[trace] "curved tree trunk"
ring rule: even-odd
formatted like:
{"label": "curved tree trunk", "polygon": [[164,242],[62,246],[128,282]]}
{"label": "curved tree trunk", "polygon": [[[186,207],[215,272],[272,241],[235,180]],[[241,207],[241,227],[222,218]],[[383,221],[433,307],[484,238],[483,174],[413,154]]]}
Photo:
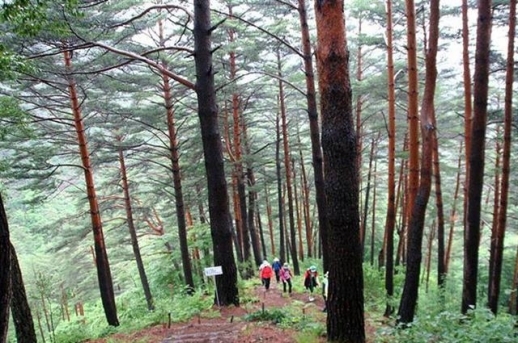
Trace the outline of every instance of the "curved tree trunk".
{"label": "curved tree trunk", "polygon": [[69,93],[79,148],[85,179],[90,210],[90,214],[94,239],[95,255],[95,259],[102,302],[108,324],[114,326],[119,326],[116,307],[112,278],[105,245],[101,219],[94,181],[92,167],[90,163],[90,155],[88,150],[80,104],[77,96],[76,85],[75,81],[72,75],[72,57],[70,51],[66,50],[64,52],[65,69],[67,73],[67,77]]}
{"label": "curved tree trunk", "polygon": [[352,99],[348,66],[348,54],[346,48],[345,26],[343,10],[344,1],[332,1],[324,0],[315,2],[318,44],[317,62],[321,100],[322,128],[322,143],[324,162],[326,167],[325,180],[329,225],[328,239],[329,255],[329,279],[334,281],[329,283],[328,300],[327,335],[328,341],[345,342],[365,342],[362,255],[360,241],[359,212],[359,169],[357,155],[356,137],[352,106]]}
{"label": "curved tree trunk", "polygon": [[198,101],[198,112],[201,129],[207,181],[208,190],[211,233],[213,244],[214,260],[215,266],[222,266],[223,275],[216,276],[216,283],[220,304],[224,306],[231,305],[239,305],[239,299],[237,285],[237,270],[233,252],[229,203],[224,167],[223,150],[219,128],[215,86],[214,85],[214,74],[212,62],[211,35],[212,29],[210,19],[210,2],[206,0],[194,0],[194,30],[196,75],[197,79],[195,87]]}
{"label": "curved tree trunk", "polygon": [[[408,241],[407,270],[398,315],[398,322],[405,324],[411,323],[414,318],[418,295],[420,270],[422,257],[422,245],[425,216],[431,188],[433,151],[434,123],[434,100],[437,76],[436,59],[439,35],[439,0],[430,0],[430,21],[429,26],[430,37],[426,55],[426,66],[425,85],[421,109],[421,116],[422,148],[420,181],[417,195],[413,203],[408,205],[413,209],[408,228]],[[406,0],[408,17],[415,15],[414,0]],[[412,36],[410,28],[408,36]]]}

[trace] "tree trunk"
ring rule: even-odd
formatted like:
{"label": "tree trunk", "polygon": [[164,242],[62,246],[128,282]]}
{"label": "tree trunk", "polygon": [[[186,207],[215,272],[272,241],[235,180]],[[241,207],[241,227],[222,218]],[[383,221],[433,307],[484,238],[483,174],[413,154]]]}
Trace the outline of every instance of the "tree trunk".
{"label": "tree trunk", "polygon": [[362,250],[362,256],[365,249],[365,238],[367,230],[367,220],[369,209],[369,204],[370,192],[372,172],[372,165],[374,157],[374,153],[375,143],[373,138],[371,144],[371,148],[369,156],[369,164],[366,187],[364,204],[363,213],[363,219],[360,225],[360,238]]}
{"label": "tree trunk", "polygon": [[515,258],[513,278],[511,288],[511,292],[508,307],[508,312],[512,315],[516,315],[518,312],[518,293],[517,295],[518,289],[518,249],[517,249]]}
{"label": "tree trunk", "polygon": [[430,228],[428,240],[427,245],[427,255],[426,260],[425,273],[423,274],[425,278],[425,292],[428,293],[429,287],[429,282],[431,269],[432,255],[433,246],[433,242],[435,238],[436,222],[435,224],[435,220]]}
{"label": "tree trunk", "polygon": [[[306,86],[306,94],[312,153],[312,157],[315,188],[315,198],[318,211],[319,234],[321,238],[322,245],[323,264],[324,270],[328,270],[327,262],[328,258],[327,240],[328,224],[324,183],[323,161],[321,148],[318,112],[316,100],[315,84],[313,68],[311,45],[305,0],[298,0],[298,9],[301,26],[302,40],[302,45]],[[313,243],[308,240],[308,247]],[[311,231],[308,235],[312,237]]]}
{"label": "tree trunk", "polygon": [[208,192],[211,233],[213,242],[214,262],[216,266],[222,266],[223,275],[216,276],[216,284],[220,305],[227,306],[232,304],[239,305],[239,299],[237,285],[237,270],[233,252],[229,203],[224,167],[223,152],[219,128],[213,65],[212,64],[211,36],[212,29],[210,19],[210,5],[208,0],[194,0],[194,31],[196,75],[197,80],[195,86],[198,102],[198,112],[202,136]]}
{"label": "tree trunk", "polygon": [[[367,227],[367,222],[368,204],[370,192],[370,180],[371,176],[372,158],[369,161],[369,171],[367,183],[365,190],[365,199],[362,199],[362,194],[360,190],[360,212],[361,213],[365,214],[360,217],[360,233],[362,248],[362,255],[365,255],[365,238]],[[355,118],[357,141],[357,157],[358,161],[357,164],[361,173],[363,161],[362,157],[363,143],[362,122],[361,118],[363,102],[363,96],[360,91],[356,95]],[[356,62],[357,66],[356,73],[356,80],[360,85],[363,76],[362,69],[363,68],[362,61],[362,42],[359,38],[356,57],[357,61]],[[360,11],[358,14],[358,37],[362,37],[362,15]],[[363,183],[363,177],[361,176],[359,180],[359,187],[361,191],[364,188]],[[361,208],[361,203],[364,203],[364,208]]]}
{"label": "tree trunk", "polygon": [[293,271],[295,275],[300,275],[300,271],[297,254],[296,233],[294,213],[294,206],[292,181],[291,154],[289,143],[286,109],[284,95],[284,88],[282,80],[282,70],[280,52],[281,51],[277,50],[277,62],[279,81],[279,90],[280,108],[282,128],[282,135],[284,155],[284,162],[286,178],[286,183],[288,206],[289,230],[291,243],[290,250],[292,261]]}
{"label": "tree trunk", "polygon": [[512,102],[513,96],[514,68],[514,55],[515,47],[514,42],[516,30],[516,0],[510,0],[509,28],[507,54],[506,79],[504,115],[504,145],[503,150],[502,173],[500,203],[497,230],[495,237],[493,263],[489,262],[494,273],[490,274],[491,286],[488,292],[489,300],[488,299],[489,307],[495,315],[498,309],[498,300],[500,292],[500,287],[503,258],[504,240],[506,228],[507,212],[509,192],[510,165],[513,112]]}
{"label": "tree trunk", "polygon": [[295,159],[291,159],[293,174],[293,187],[295,206],[296,222],[298,237],[298,257],[300,261],[304,261],[303,233],[302,235],[302,217],[301,210],[299,204],[299,198],[297,184],[296,168],[295,163]]}
{"label": "tree trunk", "polygon": [[489,58],[491,31],[491,0],[479,0],[478,5],[478,11],[475,66],[473,95],[475,100],[471,136],[468,181],[468,203],[466,217],[464,251],[464,270],[461,312],[465,314],[470,308],[476,306],[477,300],[478,268],[478,259],[479,253],[481,204],[484,170],[486,125],[487,119],[488,86],[489,76]]}
{"label": "tree trunk", "polygon": [[[392,11],[392,0],[386,0],[386,7],[387,17],[386,32],[387,54],[387,74],[388,114],[388,178],[387,201],[387,211],[385,223],[385,237],[383,249],[385,270],[385,288],[387,295],[387,299],[391,299],[394,294],[394,232],[396,219],[395,180],[395,143],[396,139],[395,122],[395,84],[393,54]],[[384,316],[388,317],[395,311],[390,301],[387,301]]]}
{"label": "tree trunk", "polygon": [[[491,301],[495,295],[495,286],[493,276],[495,276],[494,269],[494,265],[499,233],[498,232],[499,208],[501,192],[500,187],[501,186],[500,179],[500,167],[501,169],[500,161],[502,150],[500,142],[500,125],[498,125],[496,129],[495,150],[494,183],[493,210],[492,208],[493,214],[490,230],[491,230],[489,254],[490,252],[488,274],[488,305],[491,310]],[[494,308],[496,311],[497,305],[496,303]]]}
{"label": "tree trunk", "polygon": [[[254,223],[256,215],[255,214],[255,210],[257,206],[256,202],[257,198],[257,191],[254,190],[256,182],[255,177],[254,170],[252,167],[252,162],[248,160],[247,165],[248,194],[248,203],[247,226],[249,231],[252,245],[252,249],[256,266],[258,266],[262,263],[263,259],[261,253],[261,244],[259,240],[259,236],[257,232],[256,227]],[[245,144],[245,151],[247,155],[251,154],[247,132],[247,126],[245,121],[243,119],[242,126],[243,137]],[[264,245],[264,237],[262,243]]]}
{"label": "tree trunk", "polygon": [[121,136],[117,136],[118,152],[121,176],[122,185],[128,229],[130,234],[132,247],[136,262],[139,275],[145,296],[149,312],[150,311],[154,310],[154,304],[147,277],[142,259],[133,217],[133,213],[129,188],[129,184],[127,176],[124,154],[122,146],[123,140]]}
{"label": "tree trunk", "polygon": [[16,253],[13,244],[10,245],[11,253],[11,272],[12,294],[10,305],[11,306],[13,321],[15,326],[17,342],[30,343],[36,343],[37,341],[36,333],[30,307],[28,302],[22,275]]}
{"label": "tree trunk", "polygon": [[279,229],[279,257],[281,261],[286,261],[285,243],[284,232],[284,206],[282,192],[282,185],[281,162],[280,150],[281,138],[280,115],[280,110],[277,115],[276,122],[276,166],[277,188],[278,205]]}
{"label": "tree trunk", "polygon": [[[239,213],[242,237],[243,259],[245,263],[251,261],[251,254],[250,235],[247,217],[247,209],[245,180],[245,176],[243,171],[242,150],[241,138],[242,136],[242,127],[247,124],[242,123],[239,95],[235,89],[232,93],[233,135],[234,159],[234,163],[237,185],[237,192],[238,198],[237,209]],[[236,62],[236,54],[234,50],[229,51],[230,73],[230,81],[235,83],[237,71]],[[251,265],[245,264],[245,278],[253,277],[255,269]],[[234,34],[234,28],[228,30],[230,46],[235,43]],[[229,17],[233,18],[232,7],[229,4]]]}
{"label": "tree trunk", "polygon": [[76,84],[72,74],[72,55],[69,50],[65,50],[64,55],[65,67],[71,104],[81,159],[84,172],[90,210],[90,214],[94,239],[95,257],[99,285],[102,302],[108,324],[112,326],[118,326],[119,322],[117,317],[117,313],[111,273],[106,250],[98,201],[93,176],[93,169],[90,163],[90,155],[88,149],[81,109],[76,90]]}
{"label": "tree trunk", "polygon": [[365,342],[362,256],[359,221],[359,169],[357,155],[356,136],[353,117],[351,88],[348,67],[348,54],[346,48],[345,26],[343,10],[343,1],[315,1],[318,44],[317,54],[316,52],[321,100],[322,128],[322,143],[324,162],[326,167],[325,182],[329,221],[328,243],[329,251],[329,279],[334,281],[329,283],[327,327],[327,337],[330,342]]}
{"label": "tree trunk", "polygon": [[9,322],[9,311],[12,293],[11,292],[11,273],[12,275],[11,266],[12,266],[11,259],[12,259],[11,254],[9,232],[7,217],[3,203],[2,195],[0,193],[0,266],[3,266],[0,269],[0,342],[6,342]]}
{"label": "tree trunk", "polygon": [[469,50],[470,48],[469,35],[468,0],[462,0],[462,22],[463,60],[463,76],[464,98],[464,124],[465,158],[465,172],[466,178],[463,191],[464,195],[463,212],[464,218],[463,223],[466,223],[466,218],[468,202],[468,181],[470,164],[471,146],[471,140],[472,134],[471,130],[473,118],[472,101],[472,82],[471,78]]}
{"label": "tree trunk", "polygon": [[462,155],[462,148],[463,144],[461,141],[458,161],[457,172],[455,189],[452,203],[452,207],[450,215],[450,227],[448,235],[448,240],[446,246],[446,250],[444,260],[444,272],[446,276],[448,274],[451,255],[451,247],[452,249],[454,231],[456,220],[456,209],[460,187],[461,166],[462,158],[461,153]]}
{"label": "tree trunk", "polygon": [[418,78],[417,51],[416,50],[416,28],[415,7],[414,0],[405,0],[406,7],[407,27],[407,54],[408,76],[408,114],[408,148],[409,152],[408,169],[408,177],[407,198],[405,210],[405,214],[407,218],[407,222],[410,223],[410,218],[412,214],[412,210],[419,185],[419,116],[418,93],[419,89]]}
{"label": "tree trunk", "polygon": [[[272,209],[269,199],[269,191],[267,183],[265,183],[265,198],[267,215],[268,227],[269,234],[270,240],[270,244],[272,256],[275,256],[276,252],[273,226]],[[266,247],[263,241],[263,253],[265,259],[267,255]]]}
{"label": "tree trunk", "polygon": [[[185,209],[181,177],[181,167],[179,161],[180,156],[179,151],[179,145],[177,137],[175,118],[174,117],[173,98],[169,76],[162,72],[162,86],[164,101],[166,112],[169,143],[169,156],[172,168],[174,193],[176,214],[178,229],[178,236],[182,261],[183,272],[186,284],[189,293],[193,292],[195,287],[193,278],[192,269],[187,238],[187,229],[185,215]],[[163,29],[162,25],[162,21],[159,21],[160,26],[159,30],[160,40],[160,46],[165,46]],[[166,70],[168,66],[165,59],[162,59],[161,64]]]}
{"label": "tree trunk", "polygon": [[[414,318],[418,295],[419,279],[422,256],[422,245],[425,216],[431,188],[433,150],[434,124],[434,100],[437,75],[436,62],[439,34],[439,0],[430,0],[430,20],[429,27],[430,37],[425,62],[426,66],[425,83],[421,108],[421,118],[422,148],[420,181],[417,195],[413,203],[409,205],[412,209],[412,214],[410,218],[408,229],[408,241],[407,270],[398,315],[398,322],[405,324],[411,323]],[[410,26],[416,26],[410,24],[415,19],[409,19],[415,16],[415,9],[413,0],[406,0],[407,11]],[[409,28],[408,34],[410,42],[415,40],[415,33]]]}
{"label": "tree trunk", "polygon": [[[444,243],[445,228],[444,209],[442,195],[439,154],[438,149],[438,141],[436,132],[434,130],[433,141],[433,174],[435,178],[435,191],[437,214],[437,239],[438,245],[437,250],[438,262],[437,268],[438,276],[437,281],[439,287],[442,287],[444,283],[446,274],[445,261],[445,241]],[[436,121],[434,115],[434,126],[436,126]]]}
{"label": "tree trunk", "polygon": [[[374,189],[373,190],[372,211],[371,216],[372,214],[371,226],[370,249],[370,263],[372,267],[374,265],[375,237],[376,229],[375,225],[376,221],[376,213],[377,179],[377,159],[375,159],[374,164],[374,176],[373,185]],[[376,140],[376,146],[378,141],[378,140]],[[378,138],[379,139],[379,135]]]}
{"label": "tree trunk", "polygon": [[301,169],[300,179],[301,187],[301,210],[304,221],[305,234],[306,238],[306,254],[308,258],[313,258],[313,231],[311,223],[310,208],[310,193],[306,171],[302,149],[302,145],[300,139],[300,135],[298,135],[299,152]]}

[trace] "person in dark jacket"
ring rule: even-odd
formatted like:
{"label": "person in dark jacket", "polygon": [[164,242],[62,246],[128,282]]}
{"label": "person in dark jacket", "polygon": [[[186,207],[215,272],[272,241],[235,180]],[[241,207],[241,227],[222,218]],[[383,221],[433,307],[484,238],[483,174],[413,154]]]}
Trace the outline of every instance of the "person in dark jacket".
{"label": "person in dark jacket", "polygon": [[309,297],[309,301],[313,301],[314,299],[313,294],[314,288],[319,286],[318,276],[318,272],[316,266],[312,266],[306,270],[304,276],[304,285],[307,290],[309,290],[310,294]]}
{"label": "person in dark jacket", "polygon": [[282,265],[279,259],[278,258],[274,258],[272,265],[273,270],[274,270],[277,283],[281,282],[280,281],[280,271],[282,267]]}

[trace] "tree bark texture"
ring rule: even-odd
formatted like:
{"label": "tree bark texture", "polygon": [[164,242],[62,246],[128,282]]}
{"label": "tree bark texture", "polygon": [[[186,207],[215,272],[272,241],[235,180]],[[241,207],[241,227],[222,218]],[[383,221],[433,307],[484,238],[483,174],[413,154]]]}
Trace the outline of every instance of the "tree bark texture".
{"label": "tree bark texture", "polygon": [[457,173],[455,187],[450,215],[450,219],[448,237],[446,244],[446,250],[444,258],[444,272],[446,275],[448,274],[451,256],[451,248],[452,250],[454,232],[456,221],[456,216],[457,205],[460,187],[461,172],[462,158],[462,148],[463,144],[461,141],[457,169]]}
{"label": "tree bark texture", "polygon": [[[394,234],[396,218],[395,181],[395,142],[396,138],[395,121],[395,91],[393,51],[392,14],[392,0],[386,0],[387,18],[386,31],[387,53],[387,74],[388,114],[388,178],[387,201],[387,211],[385,225],[384,244],[382,254],[384,254],[385,276],[385,288],[388,300],[392,298],[394,294],[393,275],[394,277]],[[394,309],[390,302],[387,302],[384,315],[387,317],[393,313]]]}
{"label": "tree bark texture", "polygon": [[22,274],[14,247],[11,243],[10,247],[11,251],[11,274],[12,294],[10,306],[11,306],[12,315],[16,333],[17,342],[24,343],[37,343],[37,338],[33,319],[26,293]]}
{"label": "tree bark texture", "polygon": [[[446,274],[445,261],[445,223],[441,181],[440,166],[437,134],[435,130],[433,133],[433,172],[435,183],[435,191],[437,214],[437,243],[438,241],[437,251],[438,261],[437,259],[438,285],[441,286],[444,284]],[[434,127],[436,122],[434,115]]]}
{"label": "tree bark texture", "polygon": [[12,275],[11,266],[12,266],[11,259],[11,255],[9,231],[7,217],[3,203],[2,195],[0,193],[0,266],[2,266],[0,269],[0,342],[6,342],[9,322],[9,313],[11,298],[11,273]]}
{"label": "tree bark texture", "polygon": [[[409,204],[412,210],[408,228],[408,241],[407,270],[398,315],[398,322],[407,324],[413,321],[417,304],[420,271],[422,258],[422,244],[426,211],[431,189],[433,151],[434,125],[434,100],[437,75],[436,60],[439,36],[439,0],[430,0],[429,44],[427,48],[425,64],[426,68],[425,75],[425,84],[420,117],[422,140],[422,149],[420,175],[418,191],[413,203]],[[407,13],[415,13],[414,0],[407,0]],[[412,34],[409,29],[409,36]]]}
{"label": "tree bark texture", "polygon": [[513,95],[514,69],[514,56],[515,46],[514,42],[516,33],[516,0],[510,0],[509,24],[507,54],[506,75],[506,81],[504,105],[504,141],[502,161],[502,172],[500,202],[499,208],[497,228],[494,245],[493,261],[491,262],[493,274],[490,274],[491,286],[488,292],[489,299],[488,302],[490,308],[496,315],[498,308],[498,300],[500,293],[501,276],[503,259],[504,241],[506,229],[509,191],[511,145],[512,138],[513,108],[512,103]]}
{"label": "tree bark texture", "polygon": [[467,213],[468,195],[468,181],[470,164],[471,144],[471,140],[472,134],[471,129],[473,117],[472,86],[469,52],[470,43],[469,40],[469,29],[468,6],[468,0],[462,0],[461,10],[462,8],[462,32],[463,52],[462,56],[463,62],[463,76],[464,98],[464,125],[465,159],[465,168],[466,178],[464,183],[465,185],[463,191],[464,196],[463,211],[464,218],[463,222],[465,223],[465,217]]}
{"label": "tree bark texture", "polygon": [[196,83],[195,87],[198,101],[198,112],[201,130],[207,180],[211,233],[213,244],[214,260],[215,266],[222,266],[223,275],[216,276],[216,283],[220,304],[221,306],[239,305],[239,298],[237,286],[237,270],[235,262],[232,243],[231,222],[227,185],[224,168],[223,151],[218,120],[218,112],[214,82],[214,73],[212,61],[211,38],[210,5],[209,0],[194,0],[194,29],[196,76]]}
{"label": "tree bark texture", "polygon": [[[167,121],[169,144],[169,157],[171,162],[173,181],[175,203],[176,215],[178,230],[178,236],[182,261],[183,272],[186,286],[188,287],[189,291],[193,291],[195,287],[193,277],[192,267],[187,239],[187,230],[184,198],[183,194],[181,168],[180,164],[179,143],[177,137],[177,133],[174,110],[172,89],[169,76],[165,73],[161,73],[162,81],[162,88]],[[161,24],[159,28],[160,45],[165,47],[163,27]],[[162,59],[160,63],[166,70],[168,66],[166,59]],[[162,24],[162,20],[158,23]]]}
{"label": "tree bark texture", "polygon": [[405,0],[407,23],[407,57],[408,79],[408,108],[407,112],[408,120],[408,149],[409,153],[408,168],[408,177],[407,198],[405,210],[405,215],[408,217],[407,222],[410,223],[410,218],[412,214],[412,209],[419,185],[419,115],[418,94],[419,90],[416,39],[416,17],[414,0]]}
{"label": "tree bark texture", "polygon": [[[320,138],[320,131],[316,97],[314,72],[308,22],[307,21],[307,13],[305,0],[298,0],[298,9],[301,26],[302,40],[302,47],[304,62],[304,67],[306,86],[306,95],[310,132],[315,189],[315,198],[318,212],[319,234],[321,238],[322,245],[323,265],[324,270],[328,270],[327,264],[328,258],[327,238],[328,224],[324,183],[323,161]],[[309,253],[312,249],[312,239],[308,240],[308,257],[312,257]],[[308,237],[312,237],[312,233],[308,233]]]}
{"label": "tree bark texture", "polygon": [[[263,259],[261,253],[261,242],[255,224],[256,213],[255,212],[257,205],[257,192],[255,189],[256,180],[252,162],[248,161],[246,165],[246,174],[248,182],[248,202],[247,225],[249,231],[255,263],[257,267],[262,263]],[[244,119],[241,122],[245,151],[247,155],[251,154],[247,131],[247,124]],[[264,244],[263,240],[262,244]]]}
{"label": "tree bark texture", "polygon": [[478,5],[478,13],[474,80],[474,88],[473,92],[474,104],[473,120],[471,130],[471,140],[469,160],[468,187],[468,200],[465,227],[463,289],[462,296],[461,312],[466,313],[471,307],[475,307],[477,302],[478,266],[479,252],[481,203],[484,172],[485,142],[487,119],[488,86],[489,76],[489,57],[491,34],[491,26],[492,0],[479,0]]}
{"label": "tree bark texture", "polygon": [[290,151],[286,108],[285,104],[284,87],[282,80],[282,69],[280,51],[277,49],[277,61],[279,81],[279,89],[280,109],[282,130],[282,134],[284,157],[284,162],[286,181],[288,208],[289,230],[291,243],[290,248],[290,252],[292,260],[293,271],[295,275],[300,275],[300,271],[297,253],[297,245],[295,223],[293,191],[293,181],[291,163],[291,149]]}
{"label": "tree bark texture", "polygon": [[322,142],[325,170],[325,187],[327,202],[329,225],[328,239],[329,255],[329,277],[330,281],[328,299],[327,334],[329,342],[365,342],[362,252],[360,241],[359,212],[359,171],[356,146],[357,142],[353,118],[352,99],[348,66],[348,54],[346,48],[345,26],[343,8],[343,1],[325,1],[316,0],[315,4],[318,44],[316,55],[321,99],[322,131]]}
{"label": "tree bark texture", "polygon": [[277,115],[276,122],[276,166],[277,188],[278,207],[279,227],[279,255],[280,261],[284,262],[288,260],[286,260],[285,244],[284,223],[284,203],[282,193],[282,183],[281,152],[281,138],[280,115],[280,110]]}
{"label": "tree bark texture", "polygon": [[124,196],[124,200],[127,222],[131,240],[131,243],[139,275],[149,311],[154,310],[153,298],[151,292],[140,250],[136,229],[133,217],[133,211],[131,203],[131,199],[128,180],[123,148],[121,147],[123,139],[118,135],[117,140],[119,145],[118,152],[122,186]]}
{"label": "tree bark texture", "polygon": [[112,326],[118,326],[119,322],[117,317],[117,313],[111,273],[105,244],[101,218],[94,180],[93,173],[93,169],[91,165],[84,125],[79,100],[77,96],[76,83],[72,75],[72,55],[69,50],[65,50],[64,54],[65,68],[67,75],[68,88],[74,120],[79,150],[85,177],[86,189],[90,210],[90,214],[94,239],[95,257],[99,285],[102,302],[108,324]]}

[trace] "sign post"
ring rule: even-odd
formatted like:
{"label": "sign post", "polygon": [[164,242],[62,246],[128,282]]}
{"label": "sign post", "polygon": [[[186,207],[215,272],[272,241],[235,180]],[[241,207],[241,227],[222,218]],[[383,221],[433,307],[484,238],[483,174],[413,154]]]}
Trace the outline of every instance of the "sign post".
{"label": "sign post", "polygon": [[216,287],[216,298],[218,306],[220,306],[219,296],[218,291],[217,285],[215,277],[217,275],[221,275],[223,274],[222,267],[220,266],[215,266],[213,267],[208,267],[204,269],[204,272],[207,277],[212,276],[214,280],[214,283]]}

